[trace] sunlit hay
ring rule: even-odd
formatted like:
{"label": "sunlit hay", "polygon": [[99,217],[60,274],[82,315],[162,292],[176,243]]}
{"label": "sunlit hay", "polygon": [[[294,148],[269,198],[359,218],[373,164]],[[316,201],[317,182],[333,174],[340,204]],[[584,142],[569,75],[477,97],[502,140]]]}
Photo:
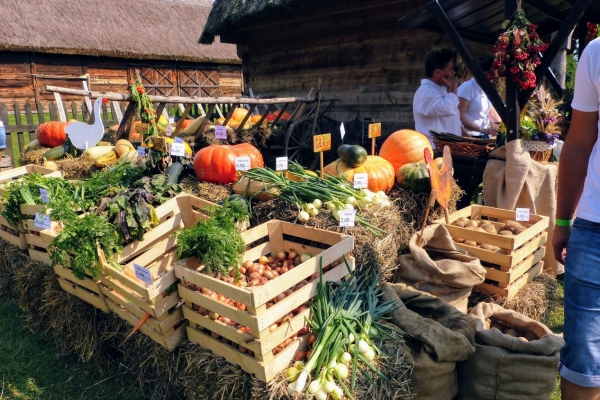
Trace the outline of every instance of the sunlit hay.
{"label": "sunlit hay", "polygon": [[215,355],[209,350],[203,348],[193,343],[187,342],[182,345],[181,353],[185,355],[185,366],[179,376],[181,384],[184,388],[185,398],[193,399],[219,400],[223,399],[232,400],[263,399],[270,392],[263,390],[265,385],[251,375],[245,372],[239,367],[228,362],[223,358]]}
{"label": "sunlit hay", "polygon": [[14,281],[16,273],[29,261],[27,254],[22,250],[15,246],[1,239],[0,240],[0,297],[10,297],[14,292]]}
{"label": "sunlit hay", "polygon": [[202,134],[194,135],[195,134],[187,135],[180,135],[181,138],[189,144],[195,149],[198,149],[210,146],[216,144],[235,144],[237,141],[237,136],[235,131],[229,127],[226,128],[227,136],[227,140],[221,139],[217,139],[215,135],[215,129],[213,125],[205,127]]}
{"label": "sunlit hay", "polygon": [[[400,252],[405,253],[408,249],[408,244],[410,239],[414,233],[420,231],[430,195],[429,193],[418,193],[395,186],[388,194],[389,198],[397,203],[401,214],[402,225],[398,226],[401,241]],[[456,211],[456,205],[464,193],[464,192],[453,179],[451,194],[448,205],[448,210],[451,214]],[[435,206],[429,212],[427,223],[429,224],[438,219],[444,217],[444,212],[441,206],[436,202]]]}
{"label": "sunlit hay", "polygon": [[[376,264],[380,270],[385,270],[387,275],[391,276],[392,269],[396,266],[397,254],[402,243],[399,229],[403,224],[399,203],[391,198],[391,205],[387,207],[373,206],[361,213],[371,224],[387,232],[379,237],[366,227],[357,223],[354,227],[340,228],[339,222],[334,219],[330,212],[322,208],[320,214],[312,218],[303,225],[354,236],[354,249],[352,253],[355,258],[358,274]],[[256,226],[274,219],[295,223],[299,211],[297,207],[281,200],[273,200],[263,203],[255,203],[252,208],[251,226]]]}
{"label": "sunlit hay", "polygon": [[125,341],[125,337],[132,330],[132,325],[127,324],[116,336],[118,340],[117,349],[122,355],[122,363],[128,367],[130,373],[138,380],[139,385],[147,399],[182,399],[183,387],[180,380],[180,376],[185,366],[186,355],[182,353],[181,346],[169,352],[140,331],[136,332],[132,337]]}
{"label": "sunlit hay", "polygon": [[82,179],[90,177],[94,172],[100,170],[95,166],[93,161],[87,161],[80,158],[65,158],[54,162],[57,164],[59,170],[62,172],[63,178],[68,179]]}
{"label": "sunlit hay", "polygon": [[25,314],[29,328],[35,331],[44,331],[49,323],[49,321],[41,317],[43,307],[45,284],[48,276],[54,275],[53,269],[49,265],[29,259],[26,263],[15,272],[14,285],[13,291],[15,300],[17,304]]}
{"label": "sunlit hay", "polygon": [[563,302],[558,293],[559,282],[553,277],[547,274],[543,274],[533,279],[534,280],[523,288],[510,300],[504,297],[496,295],[492,296],[474,292],[469,298],[469,309],[482,302],[488,302],[497,304],[507,309],[514,310],[537,321],[547,324],[552,311],[561,306]]}
{"label": "sunlit hay", "polygon": [[20,157],[20,164],[23,165],[35,164],[36,165],[41,165],[43,161],[43,156],[46,151],[50,150],[50,148],[40,147],[41,148],[29,150],[21,152]]}
{"label": "sunlit hay", "polygon": [[269,127],[262,127],[255,125],[248,129],[244,129],[237,133],[237,143],[250,143],[256,146],[261,147],[265,147],[267,143],[270,139],[272,135],[272,129]]}
{"label": "sunlit hay", "polygon": [[226,198],[230,194],[230,190],[231,185],[224,185],[198,181],[194,176],[188,175],[183,178],[180,183],[184,192],[209,201],[216,203]]}

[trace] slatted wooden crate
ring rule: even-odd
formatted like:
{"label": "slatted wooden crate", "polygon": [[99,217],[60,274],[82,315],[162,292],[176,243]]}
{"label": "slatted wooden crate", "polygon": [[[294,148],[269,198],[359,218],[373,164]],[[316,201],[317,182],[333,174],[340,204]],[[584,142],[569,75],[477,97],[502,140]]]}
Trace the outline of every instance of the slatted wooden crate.
{"label": "slatted wooden crate", "polygon": [[[472,205],[450,215],[450,225],[445,224],[449,232],[454,239],[470,240],[479,243],[500,247],[501,253],[459,243],[456,245],[479,259],[486,269],[486,281],[482,284],[474,287],[474,291],[511,298],[525,285],[541,273],[542,259],[545,253],[545,247],[549,222],[549,217],[531,214],[529,222],[518,222],[527,229],[511,237],[485,232],[476,231],[452,225],[454,221],[461,217],[478,220],[487,220],[498,228],[502,226],[508,221],[516,221],[516,212],[507,210],[477,205]],[[445,223],[441,218],[437,223]]]}
{"label": "slatted wooden crate", "polygon": [[[59,223],[55,222],[51,222],[51,229],[45,229],[37,227],[33,219],[28,219],[23,221],[25,232],[25,238],[28,246],[28,250],[30,258],[36,261],[51,265],[51,261],[48,252],[48,248],[53,239],[58,235],[61,229]],[[26,206],[29,207],[37,207],[35,206]]]}
{"label": "slatted wooden crate", "polygon": [[109,307],[104,296],[101,291],[101,285],[99,280],[94,278],[87,274],[83,279],[79,279],[73,274],[71,270],[60,265],[56,265],[52,268],[58,277],[57,279],[62,289],[84,301],[105,312],[110,312]]}
{"label": "slatted wooden crate", "polygon": [[[50,169],[35,165],[29,165],[20,167],[0,172],[0,209],[5,208],[1,202],[4,195],[5,187],[12,182],[21,178],[25,175],[36,172],[48,177],[61,177],[62,175],[60,171],[54,171]],[[25,236],[25,229],[21,221],[17,228],[13,227],[9,223],[4,217],[0,215],[0,238],[24,250],[28,248]]]}
{"label": "slatted wooden crate", "polygon": [[[199,219],[207,217],[199,210],[215,204],[187,194],[181,194],[157,208],[156,212],[162,222],[156,227],[145,234],[143,241],[133,243],[125,247],[123,253],[115,256],[122,269],[117,269],[102,259],[103,269],[101,292],[111,301],[109,305],[116,314],[133,324],[147,312],[151,316],[147,323],[148,326],[141,331],[170,351],[176,346],[185,334],[185,327],[182,328],[183,310],[176,308],[181,299],[176,288],[177,279],[173,271],[173,265],[176,248],[176,240],[173,233],[182,228],[191,226]],[[136,278],[134,264],[146,269],[151,273],[153,284],[148,284]]]}
{"label": "slatted wooden crate", "polygon": [[[307,284],[267,309],[267,303],[283,292],[308,279],[319,270],[320,263],[325,266],[335,262],[342,262],[324,274],[325,281],[339,281],[348,274],[348,267],[354,270],[354,259],[350,256],[355,240],[350,236],[275,220],[241,233],[247,245],[260,242],[245,252],[244,259],[255,261],[261,256],[294,249],[298,254],[309,252],[313,257],[262,286],[250,287],[239,287],[222,281],[202,273],[203,266],[193,257],[175,263],[175,275],[182,281],[179,285],[180,296],[185,300],[184,315],[190,322],[188,329],[188,339],[209,349],[267,383],[289,363],[300,346],[300,340],[295,340],[276,355],[272,351],[285,340],[294,336],[303,328],[310,311],[306,310],[295,314],[293,318],[272,331],[268,328],[316,296],[317,280],[312,280]],[[196,311],[199,307],[216,313],[250,329],[248,334],[234,327],[207,317]],[[245,305],[246,311],[240,310],[193,289],[198,287],[208,289]],[[232,345],[219,341],[211,333],[231,341]],[[312,241],[315,246],[304,245],[302,241]],[[249,355],[246,350],[252,351],[253,355]]]}

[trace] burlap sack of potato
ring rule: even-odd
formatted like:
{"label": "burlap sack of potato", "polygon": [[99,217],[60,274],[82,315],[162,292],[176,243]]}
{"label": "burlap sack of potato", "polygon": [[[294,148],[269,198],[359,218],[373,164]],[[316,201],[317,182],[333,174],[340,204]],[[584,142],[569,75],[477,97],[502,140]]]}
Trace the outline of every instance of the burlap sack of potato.
{"label": "burlap sack of potato", "polygon": [[446,302],[427,293],[418,291],[402,283],[396,284],[384,283],[383,288],[383,301],[394,300],[400,305],[391,315],[391,322],[407,333],[404,338],[414,362],[411,378],[411,385],[417,400],[451,400],[456,396],[458,389],[455,370],[456,362],[468,359],[474,352],[474,331],[466,316]]}
{"label": "burlap sack of potato", "polygon": [[564,344],[563,338],[555,335],[543,324],[512,310],[508,310],[496,304],[480,303],[470,311],[468,316],[475,331],[476,337],[475,342],[476,352],[471,358],[457,364],[459,392],[458,399],[463,400],[545,400],[550,399],[556,385],[556,373],[560,357],[560,350]]}
{"label": "burlap sack of potato", "polygon": [[409,245],[410,254],[404,255],[399,258],[399,265],[394,276],[394,281],[406,283],[421,291],[430,293],[450,303],[466,315],[467,309],[468,297],[471,293],[472,287],[484,281],[486,271],[477,258],[468,254],[463,250],[457,247],[445,226],[438,224],[433,224],[425,228],[423,236],[423,248],[417,245],[419,233],[415,233],[411,238]]}

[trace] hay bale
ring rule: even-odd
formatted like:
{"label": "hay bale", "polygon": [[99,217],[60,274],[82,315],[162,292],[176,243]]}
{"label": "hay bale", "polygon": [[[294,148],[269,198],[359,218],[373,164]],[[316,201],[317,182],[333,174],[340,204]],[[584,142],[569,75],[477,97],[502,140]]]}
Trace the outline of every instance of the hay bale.
{"label": "hay bale", "polygon": [[227,197],[231,191],[231,185],[223,185],[206,182],[199,182],[194,176],[188,175],[181,180],[180,184],[184,192],[188,193],[215,203]]}
{"label": "hay bale", "polygon": [[17,270],[18,272],[29,260],[28,255],[17,247],[1,239],[0,240],[0,266],[0,297],[8,298],[14,294],[14,281]]}
{"label": "hay bale", "polygon": [[32,150],[25,151],[20,154],[20,164],[23,165],[33,164],[40,165],[43,161],[43,154],[51,148],[41,147],[40,148]]}
{"label": "hay bale", "polygon": [[44,298],[45,286],[48,276],[54,276],[53,268],[45,264],[28,259],[26,263],[20,268],[15,273],[13,293],[17,304],[25,314],[28,327],[34,331],[44,331],[49,324],[49,319],[41,317],[44,304]]}

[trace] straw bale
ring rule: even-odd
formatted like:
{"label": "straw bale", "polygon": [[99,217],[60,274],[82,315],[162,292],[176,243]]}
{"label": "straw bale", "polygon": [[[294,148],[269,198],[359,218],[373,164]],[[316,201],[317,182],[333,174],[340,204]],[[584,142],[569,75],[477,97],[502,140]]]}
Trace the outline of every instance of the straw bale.
{"label": "straw bale", "polygon": [[9,297],[13,294],[15,273],[25,264],[29,261],[28,257],[26,253],[15,246],[1,239],[0,240],[0,297]]}
{"label": "straw bale", "polygon": [[210,201],[215,203],[224,199],[230,194],[231,185],[223,185],[206,182],[199,182],[194,176],[188,175],[181,180],[180,184],[185,192]]}

